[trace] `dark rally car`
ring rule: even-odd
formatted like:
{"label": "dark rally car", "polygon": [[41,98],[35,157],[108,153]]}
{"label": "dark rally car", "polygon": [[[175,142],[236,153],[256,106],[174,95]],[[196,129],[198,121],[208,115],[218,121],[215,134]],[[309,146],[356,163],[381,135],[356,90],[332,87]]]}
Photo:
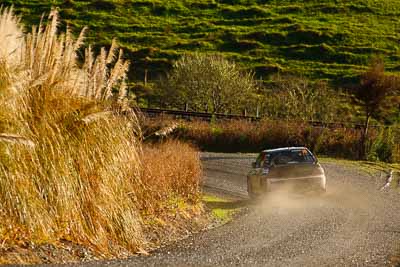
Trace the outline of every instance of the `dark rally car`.
{"label": "dark rally car", "polygon": [[256,197],[281,186],[289,186],[294,189],[301,188],[311,189],[321,192],[326,192],[326,178],[324,170],[318,162],[317,158],[306,147],[287,147],[283,148],[265,150],[260,153],[255,162],[253,162],[253,168],[249,173],[247,177],[248,191],[249,197]]}

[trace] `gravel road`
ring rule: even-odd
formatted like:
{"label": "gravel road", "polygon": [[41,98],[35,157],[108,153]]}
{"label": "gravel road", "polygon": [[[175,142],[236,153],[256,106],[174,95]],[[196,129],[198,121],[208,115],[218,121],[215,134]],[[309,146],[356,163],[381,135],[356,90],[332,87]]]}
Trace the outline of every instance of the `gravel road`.
{"label": "gravel road", "polygon": [[[371,175],[359,170],[341,165],[331,163],[322,165],[326,170],[328,191],[324,196],[301,194],[289,194],[284,191],[274,192],[258,203],[250,205],[247,212],[233,221],[225,225],[193,236],[176,244],[162,249],[148,256],[142,256],[120,261],[90,263],[86,265],[135,266],[221,266],[228,265],[251,266],[391,266],[390,259],[394,252],[400,248],[400,195],[398,191],[379,191],[386,180],[381,174]],[[246,197],[246,174],[255,155],[236,154],[202,153],[202,158],[205,174],[205,183],[208,188],[216,188],[224,192],[228,191],[240,196]]]}

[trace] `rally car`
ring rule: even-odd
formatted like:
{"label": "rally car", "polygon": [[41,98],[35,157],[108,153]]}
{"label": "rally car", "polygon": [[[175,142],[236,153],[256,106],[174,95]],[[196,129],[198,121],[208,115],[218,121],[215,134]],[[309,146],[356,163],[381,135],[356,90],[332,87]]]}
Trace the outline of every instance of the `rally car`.
{"label": "rally car", "polygon": [[256,160],[252,165],[252,169],[247,176],[248,192],[250,198],[254,198],[279,187],[286,186],[289,188],[294,189],[300,188],[320,192],[326,192],[326,178],[324,170],[318,162],[317,158],[312,154],[310,150],[305,147],[288,147],[284,148],[280,148],[261,151]]}

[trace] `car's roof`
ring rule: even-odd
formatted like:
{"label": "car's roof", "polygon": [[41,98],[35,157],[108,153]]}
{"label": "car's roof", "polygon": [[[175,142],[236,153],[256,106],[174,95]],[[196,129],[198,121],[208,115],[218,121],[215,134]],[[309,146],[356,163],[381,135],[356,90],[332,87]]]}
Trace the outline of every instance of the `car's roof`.
{"label": "car's roof", "polygon": [[279,152],[287,150],[294,150],[305,149],[309,150],[305,147],[282,147],[284,148],[280,148],[270,149],[264,150],[261,152],[272,153]]}

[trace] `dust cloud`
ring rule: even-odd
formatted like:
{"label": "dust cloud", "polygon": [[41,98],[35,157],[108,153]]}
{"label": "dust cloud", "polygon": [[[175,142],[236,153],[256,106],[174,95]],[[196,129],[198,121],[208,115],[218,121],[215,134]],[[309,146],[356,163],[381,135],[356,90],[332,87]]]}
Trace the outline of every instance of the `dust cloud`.
{"label": "dust cloud", "polygon": [[356,188],[347,187],[342,184],[337,184],[329,185],[326,192],[322,193],[304,188],[300,188],[291,184],[286,185],[281,185],[277,188],[268,192],[261,198],[256,201],[255,206],[256,209],[264,213],[279,212],[291,212],[295,213],[299,211],[322,208],[334,208],[353,209],[361,211],[363,210],[367,211],[381,202],[377,200],[377,195],[363,190],[360,188]]}

